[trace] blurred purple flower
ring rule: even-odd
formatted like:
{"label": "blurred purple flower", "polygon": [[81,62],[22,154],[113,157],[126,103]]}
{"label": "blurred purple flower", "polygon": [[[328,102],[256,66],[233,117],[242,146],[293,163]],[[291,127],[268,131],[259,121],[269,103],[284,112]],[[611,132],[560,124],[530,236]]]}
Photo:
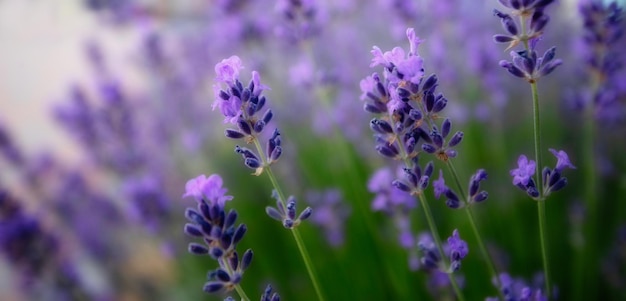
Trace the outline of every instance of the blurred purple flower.
{"label": "blurred purple flower", "polygon": [[510,170],[510,175],[513,176],[513,184],[516,185],[520,184],[526,186],[533,175],[534,175],[536,166],[535,161],[531,160],[529,161],[525,155],[520,155],[517,162],[518,168]]}
{"label": "blurred purple flower", "polygon": [[186,191],[182,198],[189,197],[189,196],[193,197],[199,202],[206,202],[213,206],[216,205],[223,207],[226,201],[230,201],[234,198],[230,195],[226,195],[227,189],[222,187],[223,181],[219,175],[215,174],[211,175],[208,178],[203,174],[195,178],[188,181],[185,186]]}

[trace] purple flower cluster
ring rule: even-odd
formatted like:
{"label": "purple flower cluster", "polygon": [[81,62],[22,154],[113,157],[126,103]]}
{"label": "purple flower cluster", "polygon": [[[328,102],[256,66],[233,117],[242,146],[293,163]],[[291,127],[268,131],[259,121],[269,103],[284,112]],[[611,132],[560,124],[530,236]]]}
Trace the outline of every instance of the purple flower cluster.
{"label": "purple flower cluster", "polygon": [[547,196],[551,193],[563,189],[567,184],[567,179],[561,175],[562,171],[566,168],[576,169],[575,167],[570,161],[566,152],[562,150],[557,151],[553,149],[549,149],[552,154],[557,158],[556,166],[552,169],[545,167],[542,172],[542,178],[544,190],[542,195],[537,189],[537,186],[533,178],[536,168],[536,162],[528,159],[525,155],[520,155],[517,162],[518,166],[517,168],[510,170],[510,174],[513,178],[513,184],[528,194],[531,198],[538,198],[540,195]]}
{"label": "purple flower cluster", "polygon": [[616,2],[605,4],[598,2],[590,1],[580,5],[579,9],[583,22],[583,39],[580,52],[588,73],[591,91],[581,91],[576,93],[575,99],[578,108],[592,106],[595,118],[604,126],[617,123],[623,123],[626,118],[626,108],[621,100],[626,93],[626,85],[624,85],[624,65],[626,58],[623,53],[624,39],[623,7]]}
{"label": "purple flower cluster", "polygon": [[486,298],[486,301],[546,301],[549,299],[543,293],[540,288],[537,288],[533,286],[528,286],[523,280],[519,279],[515,279],[510,276],[506,272],[499,275],[501,287],[499,288],[503,295],[505,299],[501,300],[495,297],[490,297]]}
{"label": "purple flower cluster", "polygon": [[0,188],[0,255],[4,256],[10,264],[20,271],[19,275],[13,274],[33,299],[38,299],[36,285],[37,281],[45,278],[46,270],[55,270],[55,281],[51,284],[55,291],[46,291],[46,298],[59,298],[63,300],[70,297],[75,300],[85,300],[91,297],[83,285],[82,280],[76,272],[76,267],[69,257],[65,256],[60,237],[45,227],[38,216],[27,213],[18,201],[6,191]]}
{"label": "purple flower cluster", "polygon": [[296,200],[294,196],[290,196],[286,201],[286,204],[280,197],[276,190],[273,190],[272,197],[276,198],[276,207],[266,206],[266,213],[272,218],[278,221],[282,222],[283,226],[288,229],[291,229],[298,226],[301,222],[311,217],[312,211],[312,207],[306,207],[298,216],[296,209]]}
{"label": "purple flower cluster", "polygon": [[452,273],[458,271],[461,267],[461,262],[467,255],[469,251],[467,243],[460,238],[458,231],[455,229],[452,234],[447,240],[447,244],[444,244],[443,249],[450,262],[449,267],[446,267],[442,259],[432,238],[429,234],[422,234],[418,243],[418,248],[422,255],[420,262],[423,268],[429,271],[434,271],[434,270],[445,273]]}
{"label": "purple flower cluster", "polygon": [[[543,31],[549,20],[549,16],[545,12],[545,8],[555,0],[499,0],[500,3],[511,10],[511,14],[504,13],[494,8],[494,15],[500,18],[503,27],[508,33],[508,35],[498,34],[493,37],[496,43],[509,43],[508,49],[514,48],[522,43],[525,49],[517,51],[511,51],[512,62],[502,60],[499,64],[514,76],[523,78],[530,83],[534,83],[541,77],[549,74],[562,64],[562,60],[555,58],[555,47],[549,48],[542,57],[538,57],[535,47],[542,35]],[[518,25],[511,15],[520,17],[520,25]]]}
{"label": "purple flower cluster", "polygon": [[480,183],[487,178],[487,172],[483,169],[478,169],[470,178],[467,204],[463,204],[457,194],[450,188],[446,186],[442,171],[440,169],[439,178],[433,182],[433,185],[435,197],[439,199],[443,194],[446,198],[446,204],[448,207],[453,209],[462,208],[468,205],[485,201],[488,197],[488,192],[484,190],[480,190]]}
{"label": "purple flower cluster", "polygon": [[208,280],[204,286],[204,291],[211,293],[233,290],[240,282],[243,274],[250,264],[253,256],[252,250],[248,249],[241,258],[236,250],[236,245],[240,242],[247,230],[245,224],[235,225],[237,213],[234,209],[226,213],[224,208],[225,202],[232,200],[232,196],[226,195],[227,189],[222,187],[223,181],[219,175],[213,174],[207,178],[204,174],[188,181],[186,185],[186,192],[183,197],[193,197],[197,202],[197,209],[188,208],[185,213],[186,218],[191,222],[185,225],[184,231],[187,235],[203,239],[204,244],[190,243],[188,249],[190,253],[198,255],[208,255],[217,261],[219,265],[217,269],[210,271],[207,276]]}
{"label": "purple flower cluster", "polygon": [[[239,80],[239,73],[243,66],[239,57],[233,56],[223,60],[215,66],[216,78],[217,82],[214,86],[215,98],[212,109],[219,108],[225,118],[224,122],[237,125],[237,129],[229,129],[225,130],[225,136],[232,139],[244,139],[246,143],[257,142],[258,136],[272,119],[274,113],[268,108],[261,116],[255,115],[265,108],[266,98],[261,93],[269,88],[261,84],[259,72],[253,71],[251,80],[245,88]],[[281,140],[279,132],[276,128],[266,144],[266,150],[267,158],[261,158],[253,151],[247,148],[237,146],[235,151],[243,156],[245,166],[256,170],[255,174],[259,175],[263,172],[263,168],[278,160],[282,153]]]}

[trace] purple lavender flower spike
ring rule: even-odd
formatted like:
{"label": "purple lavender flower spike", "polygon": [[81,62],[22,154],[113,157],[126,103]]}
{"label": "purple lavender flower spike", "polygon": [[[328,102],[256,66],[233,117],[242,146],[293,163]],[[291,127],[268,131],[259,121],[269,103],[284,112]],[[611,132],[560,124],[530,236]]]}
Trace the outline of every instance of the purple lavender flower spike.
{"label": "purple lavender flower spike", "polygon": [[533,160],[529,160],[525,155],[520,155],[517,162],[518,168],[510,170],[510,175],[513,176],[513,184],[516,185],[520,184],[526,186],[529,182],[535,172],[535,163]]}
{"label": "purple lavender flower spike", "polygon": [[236,247],[246,233],[247,228],[244,224],[236,225],[237,212],[233,209],[227,213],[223,210],[225,201],[232,200],[232,196],[225,195],[227,189],[222,187],[223,181],[219,175],[213,174],[207,178],[204,174],[188,181],[186,185],[186,192],[182,197],[193,196],[197,202],[197,209],[187,208],[185,215],[190,223],[185,225],[184,232],[191,237],[201,237],[204,244],[192,242],[188,245],[188,252],[197,255],[208,255],[217,261],[219,265],[217,269],[209,271],[203,290],[208,293],[231,292],[241,280],[244,272],[248,267],[252,259],[252,250],[247,250],[240,260]]}

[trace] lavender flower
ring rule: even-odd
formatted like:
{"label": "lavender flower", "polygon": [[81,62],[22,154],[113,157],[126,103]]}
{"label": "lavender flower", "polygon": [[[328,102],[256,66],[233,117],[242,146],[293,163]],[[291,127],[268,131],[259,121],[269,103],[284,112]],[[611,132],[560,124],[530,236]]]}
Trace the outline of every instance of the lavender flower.
{"label": "lavender flower", "polygon": [[226,195],[227,189],[222,187],[223,181],[219,175],[214,174],[208,177],[201,175],[194,179],[189,180],[186,185],[186,192],[183,197],[192,196],[197,202],[197,209],[188,208],[184,214],[190,222],[185,225],[184,232],[189,236],[202,238],[205,245],[193,242],[189,244],[188,251],[193,254],[200,255],[209,255],[218,262],[219,268],[209,271],[204,287],[204,291],[211,293],[233,290],[240,282],[243,274],[250,264],[253,256],[252,250],[248,249],[240,259],[235,246],[240,242],[247,230],[246,224],[235,225],[237,214],[236,210],[231,210],[226,214],[224,210],[225,202],[232,200],[232,196]]}
{"label": "lavender flower", "polygon": [[550,149],[550,152],[557,158],[557,162],[555,168],[551,169],[547,167],[544,168],[542,172],[542,176],[544,191],[544,195],[546,196],[553,192],[560,190],[567,185],[567,178],[563,177],[561,173],[565,167],[575,169],[575,167],[569,160],[569,158],[566,152],[561,150],[557,151],[553,149]]}
{"label": "lavender flower", "polygon": [[[567,167],[570,168],[576,168],[571,163],[567,154],[563,151],[557,151],[551,148],[550,151],[557,159],[556,168],[552,169],[545,167],[542,172],[542,181],[544,189],[543,194],[544,197],[563,188],[567,183],[567,179],[561,175],[562,170]],[[518,159],[518,168],[510,170],[510,175],[513,176],[513,184],[515,185],[527,193],[531,198],[536,198],[540,195],[533,177],[535,170],[535,162],[532,160],[528,160],[525,155],[521,155]]]}
{"label": "lavender flower", "polygon": [[286,203],[281,199],[276,190],[273,190],[272,197],[276,199],[276,207],[266,206],[266,213],[272,218],[278,221],[282,222],[283,226],[288,229],[291,229],[298,226],[303,221],[311,217],[312,211],[312,207],[306,207],[296,218],[296,201],[294,196],[291,196],[288,198]]}
{"label": "lavender flower", "polygon": [[530,197],[534,198],[539,197],[539,192],[537,189],[533,176],[535,172],[535,161],[529,160],[525,155],[521,155],[518,159],[518,168],[510,170],[510,175],[513,176],[513,184],[527,193]]}
{"label": "lavender flower", "polygon": [[535,161],[529,159],[524,155],[520,155],[517,162],[518,168],[510,170],[510,175],[513,176],[513,184],[518,185],[520,184],[525,186],[531,181],[533,176],[535,172]]}
{"label": "lavender flower", "polygon": [[260,300],[263,301],[280,301],[280,297],[278,293],[274,292],[272,292],[272,286],[268,284],[265,289],[263,295],[262,295]]}
{"label": "lavender flower", "polygon": [[519,51],[511,51],[510,55],[512,56],[513,62],[503,60],[499,63],[501,67],[505,68],[511,74],[517,77],[523,78],[530,83],[535,83],[541,77],[549,74],[557,68],[560,65],[564,62],[560,59],[554,59],[556,50],[552,47],[544,53],[542,57],[537,58],[537,53],[533,50],[529,51],[525,50]]}
{"label": "lavender flower", "polygon": [[[212,109],[219,108],[225,118],[224,122],[237,125],[238,129],[229,129],[225,130],[225,136],[232,139],[244,139],[248,144],[257,140],[258,136],[272,119],[274,113],[269,109],[265,110],[262,116],[254,115],[263,110],[266,103],[266,98],[260,94],[270,88],[260,83],[260,76],[256,71],[252,71],[252,77],[246,88],[239,80],[239,71],[244,68],[238,56],[233,56],[223,60],[215,66],[217,84],[214,85],[215,101]],[[237,146],[234,150],[243,156],[245,166],[255,170],[255,175],[260,175],[263,171],[264,167],[268,166],[278,160],[282,154],[281,140],[279,132],[276,128],[266,144],[266,158],[262,158],[250,149]]]}
{"label": "lavender flower", "polygon": [[453,273],[459,270],[461,266],[461,262],[467,255],[469,251],[467,243],[459,237],[458,230],[455,229],[452,234],[447,240],[447,244],[443,244],[444,251],[450,262],[450,266],[446,266],[442,259],[436,246],[430,234],[421,234],[418,244],[418,248],[422,255],[420,261],[424,269],[428,271],[437,271],[445,273]]}
{"label": "lavender flower", "polygon": [[[521,279],[517,279],[511,278],[508,273],[503,273],[499,275],[501,287],[499,288],[503,295],[506,300],[501,300],[495,297],[490,297],[486,298],[486,301],[546,301],[549,299],[543,293],[539,287],[542,285],[536,286],[529,286]],[[495,284],[495,278],[494,281]]]}

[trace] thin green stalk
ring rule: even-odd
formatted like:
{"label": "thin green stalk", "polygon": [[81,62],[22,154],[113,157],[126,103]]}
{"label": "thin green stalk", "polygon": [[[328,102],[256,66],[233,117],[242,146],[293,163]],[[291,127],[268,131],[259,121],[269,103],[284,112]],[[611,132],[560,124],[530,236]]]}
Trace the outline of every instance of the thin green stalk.
{"label": "thin green stalk", "polygon": [[536,167],[537,181],[536,181],[540,194],[539,199],[537,200],[539,223],[541,249],[543,261],[546,295],[549,299],[551,285],[550,281],[549,264],[549,259],[547,249],[547,226],[545,210],[545,199],[543,195],[543,182],[541,178],[541,169],[543,165],[541,155],[541,140],[540,136],[541,130],[539,104],[539,99],[537,89],[537,85],[534,81],[531,85],[533,104],[534,136]]}
{"label": "thin green stalk", "polygon": [[[446,262],[444,253],[440,237],[439,237],[437,228],[429,206],[427,201],[421,192],[418,196],[424,212],[432,235],[439,252],[447,267],[448,263]],[[446,272],[451,283],[457,297],[459,301],[464,301],[465,299],[457,283],[453,273]]]}
{"label": "thin green stalk", "polygon": [[[530,82],[532,95],[533,111],[534,137],[534,144],[535,154],[537,187],[540,195],[537,201],[541,250],[542,254],[544,272],[546,296],[550,298],[550,292],[549,261],[547,249],[547,228],[545,210],[545,203],[543,187],[543,182],[541,178],[541,170],[543,166],[541,154],[541,140],[540,136],[541,130],[540,114],[538,93],[536,81],[532,80]],[[526,34],[526,18],[529,16],[521,15],[520,18],[520,24],[522,29],[523,43],[526,51],[530,51],[529,43]]]}
{"label": "thin green stalk", "polygon": [[542,255],[544,259],[543,262],[544,271],[546,288],[546,297],[549,298],[550,294],[549,268],[548,263],[547,246],[546,227],[547,229],[546,220],[545,201],[540,199],[537,203],[538,207],[539,224]]}
{"label": "thin green stalk", "polygon": [[471,226],[479,246],[479,248],[483,256],[487,263],[492,279],[495,279],[497,287],[498,294],[500,294],[501,299],[504,300],[506,299],[499,288],[502,287],[500,279],[496,268],[491,257],[486,248],[479,231],[477,225],[475,221],[469,205],[468,197],[464,191],[463,186],[461,185],[459,177],[453,164],[451,160],[447,160],[446,163],[450,171],[457,186],[459,192],[463,198],[466,205],[465,208],[466,213]]}
{"label": "thin green stalk", "polygon": [[[295,240],[300,253],[302,258],[304,262],[308,273],[317,295],[319,301],[325,300],[323,295],[318,281],[316,275],[313,265],[305,245],[301,237],[298,229],[295,227],[290,230]],[[255,137],[254,142],[256,147],[259,154],[263,161],[264,170],[267,174],[272,184],[278,195],[280,201],[285,207],[285,196],[275,177],[271,168],[266,162],[265,155],[259,141]]]}

